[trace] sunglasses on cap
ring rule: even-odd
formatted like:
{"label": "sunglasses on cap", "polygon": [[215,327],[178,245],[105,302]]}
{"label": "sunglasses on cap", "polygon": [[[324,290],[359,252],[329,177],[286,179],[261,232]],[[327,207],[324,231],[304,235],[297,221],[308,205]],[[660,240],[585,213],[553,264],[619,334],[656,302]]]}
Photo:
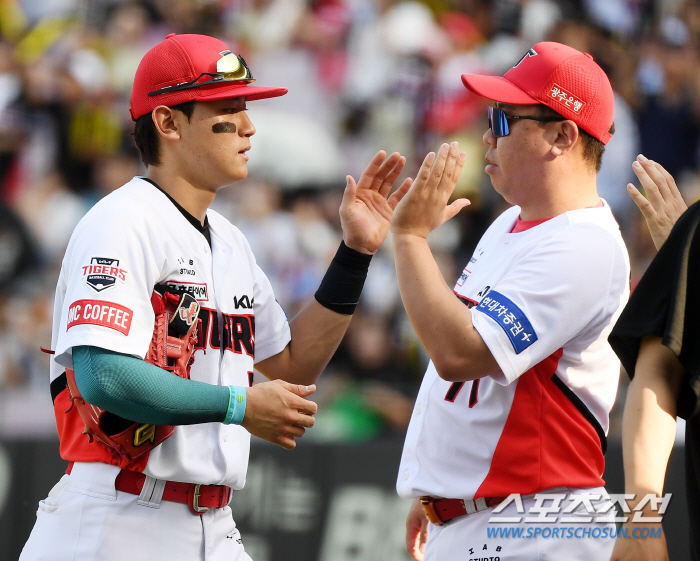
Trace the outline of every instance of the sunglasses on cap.
{"label": "sunglasses on cap", "polygon": [[541,122],[552,122],[566,120],[562,117],[547,117],[525,116],[508,116],[501,110],[490,105],[488,108],[488,118],[489,126],[494,137],[501,137],[509,135],[509,131],[508,120],[517,119],[531,120]]}
{"label": "sunglasses on cap", "polygon": [[[212,84],[219,84],[229,82],[243,82],[247,84],[251,83],[255,81],[249,68],[242,56],[234,54],[229,51],[224,51],[222,58],[217,61],[217,73],[202,72],[198,77],[191,81],[165,87],[148,93],[148,96],[152,96],[196,88]],[[198,80],[207,75],[210,79],[202,81]]]}

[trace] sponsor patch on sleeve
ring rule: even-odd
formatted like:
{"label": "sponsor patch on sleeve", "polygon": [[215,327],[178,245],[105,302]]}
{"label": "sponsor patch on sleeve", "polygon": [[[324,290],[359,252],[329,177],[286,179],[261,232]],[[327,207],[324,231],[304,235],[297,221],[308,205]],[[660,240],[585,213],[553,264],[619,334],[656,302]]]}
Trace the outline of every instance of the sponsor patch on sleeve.
{"label": "sponsor patch on sleeve", "polygon": [[103,326],[120,332],[125,335],[129,335],[133,314],[132,310],[118,304],[110,302],[95,300],[78,300],[70,305],[68,310],[67,327],[66,331],[76,325],[87,324]]}
{"label": "sponsor patch on sleeve", "polygon": [[535,342],[538,338],[530,322],[522,310],[505,296],[496,291],[491,290],[480,302],[476,309],[495,320],[501,327],[508,337],[516,353],[519,354]]}

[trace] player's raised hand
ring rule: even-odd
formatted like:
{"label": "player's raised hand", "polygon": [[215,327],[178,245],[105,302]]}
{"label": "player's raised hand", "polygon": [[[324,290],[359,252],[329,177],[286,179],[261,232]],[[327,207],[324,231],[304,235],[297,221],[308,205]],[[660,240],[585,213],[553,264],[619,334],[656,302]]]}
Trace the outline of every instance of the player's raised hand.
{"label": "player's raised hand", "polygon": [[410,556],[416,561],[423,561],[428,534],[428,520],[419,499],[413,499],[406,521],[406,549]]}
{"label": "player's raised hand", "polygon": [[648,159],[640,154],[632,165],[633,169],[646,193],[646,197],[631,183],[627,185],[628,192],[641,211],[648,225],[654,244],[658,251],[667,238],[674,224],[687,208],[686,204],[677,187],[674,179],[660,164]]}
{"label": "player's raised hand", "polygon": [[393,153],[387,159],[385,151],[379,151],[370,162],[357,183],[352,176],[347,175],[347,183],[340,209],[340,215],[344,241],[348,247],[367,254],[374,254],[379,248],[386,238],[394,209],[412,183],[408,178],[395,193],[389,196],[390,191],[404,168],[406,159],[398,153]]}
{"label": "player's raised hand", "polygon": [[313,416],[317,410],[316,403],[303,399],[313,393],[316,389],[315,385],[305,386],[293,384],[280,380],[275,380],[270,382],[259,383],[247,389],[245,416],[241,424],[251,434],[287,449],[292,449],[296,446],[295,437],[302,437],[305,432],[305,427],[313,427],[315,420]]}
{"label": "player's raised hand", "polygon": [[405,195],[397,206],[391,222],[391,231],[395,234],[412,234],[425,238],[433,230],[454,216],[463,208],[470,204],[469,199],[458,199],[448,205],[449,199],[452,195],[466,158],[466,153],[459,151],[458,142],[443,144],[437,154],[432,152],[427,155],[415,179]]}

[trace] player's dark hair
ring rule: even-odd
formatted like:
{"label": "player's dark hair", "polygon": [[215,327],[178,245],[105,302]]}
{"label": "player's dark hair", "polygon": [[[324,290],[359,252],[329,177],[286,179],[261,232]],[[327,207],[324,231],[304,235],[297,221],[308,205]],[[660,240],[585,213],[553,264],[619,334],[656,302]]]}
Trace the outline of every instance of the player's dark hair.
{"label": "player's dark hair", "polygon": [[[160,164],[160,141],[158,132],[152,119],[152,113],[147,113],[136,120],[135,127],[133,135],[135,144],[140,153],[142,162],[147,166],[152,165],[156,166]],[[194,110],[196,101],[190,101],[178,105],[172,106],[171,109],[175,109],[183,113],[187,118],[189,122]]]}
{"label": "player's dark hair", "polygon": [[[596,173],[600,171],[605,145],[600,141],[581,128],[579,126],[579,135],[582,141],[583,155],[584,159],[595,169]],[[541,115],[547,117],[557,117],[562,119],[566,118],[546,105],[539,105]],[[615,127],[613,122],[609,130],[610,135],[615,133]]]}

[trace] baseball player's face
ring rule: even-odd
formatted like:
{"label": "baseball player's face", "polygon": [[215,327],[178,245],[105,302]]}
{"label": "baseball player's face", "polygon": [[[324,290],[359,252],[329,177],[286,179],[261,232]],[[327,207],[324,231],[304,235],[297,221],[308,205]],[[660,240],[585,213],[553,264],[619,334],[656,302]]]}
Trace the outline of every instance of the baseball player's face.
{"label": "baseball player's face", "polygon": [[[538,122],[526,120],[508,120],[509,132],[508,136],[494,137],[489,128],[483,136],[483,140],[489,147],[485,156],[487,164],[485,170],[490,177],[495,190],[511,204],[519,205],[536,195],[536,183],[542,179],[542,165],[550,147],[543,137],[543,129]],[[529,105],[509,105],[497,103],[496,106],[509,116],[525,115],[538,116],[537,106]]]}
{"label": "baseball player's face", "polygon": [[190,121],[183,131],[182,139],[187,143],[188,151],[192,157],[188,163],[192,167],[191,172],[196,172],[199,185],[216,189],[243,179],[247,176],[248,151],[251,147],[250,138],[256,133],[255,128],[245,112],[246,106],[246,98],[234,98],[232,99],[197,103]]}

